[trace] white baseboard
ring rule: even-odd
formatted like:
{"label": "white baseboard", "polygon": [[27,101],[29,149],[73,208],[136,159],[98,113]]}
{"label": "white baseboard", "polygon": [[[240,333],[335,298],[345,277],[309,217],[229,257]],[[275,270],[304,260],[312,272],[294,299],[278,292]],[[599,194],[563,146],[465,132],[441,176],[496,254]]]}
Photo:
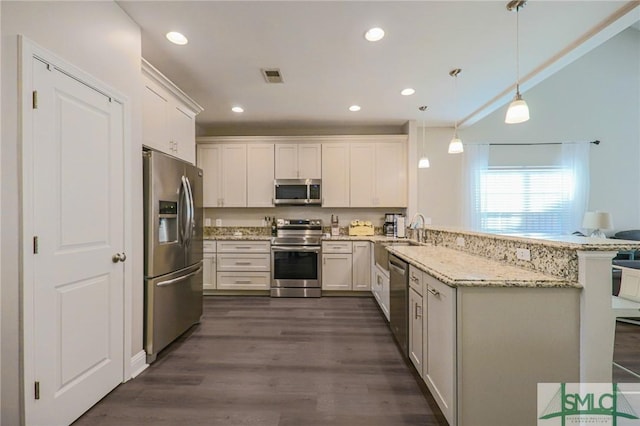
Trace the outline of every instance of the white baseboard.
{"label": "white baseboard", "polygon": [[146,363],[146,351],[142,350],[132,357],[130,362],[131,364],[130,370],[131,372],[131,380],[137,376],[145,370],[150,365]]}

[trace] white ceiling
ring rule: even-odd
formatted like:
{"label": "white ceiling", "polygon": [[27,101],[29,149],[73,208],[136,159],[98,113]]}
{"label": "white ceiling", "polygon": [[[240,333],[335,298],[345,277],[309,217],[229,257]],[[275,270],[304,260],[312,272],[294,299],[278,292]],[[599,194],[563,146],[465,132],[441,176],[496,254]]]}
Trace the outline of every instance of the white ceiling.
{"label": "white ceiling", "polygon": [[[428,126],[452,126],[454,119],[471,121],[508,101],[515,81],[515,12],[506,11],[506,1],[448,1],[172,1],[119,1],[120,6],[142,27],[143,56],[205,108],[196,120],[204,129],[261,126],[399,126],[412,119],[426,120]],[[564,55],[617,19],[621,9],[629,6],[629,1],[529,1],[520,12],[520,72],[533,83],[540,68],[552,58]],[[285,84],[266,84],[260,72],[261,67],[280,67]],[[371,26],[381,26],[386,32],[385,39],[376,43],[366,42],[362,35]],[[186,46],[173,45],[165,39],[165,32],[181,31],[190,40]],[[454,101],[454,82],[448,71],[457,67],[463,70],[458,79],[458,108]],[[398,93],[405,87],[415,87],[416,95],[405,97]],[[230,111],[233,105],[240,105],[246,110],[241,115]],[[356,113],[347,111],[351,104],[359,104],[363,109]],[[419,105],[429,105],[426,115],[417,110]]]}

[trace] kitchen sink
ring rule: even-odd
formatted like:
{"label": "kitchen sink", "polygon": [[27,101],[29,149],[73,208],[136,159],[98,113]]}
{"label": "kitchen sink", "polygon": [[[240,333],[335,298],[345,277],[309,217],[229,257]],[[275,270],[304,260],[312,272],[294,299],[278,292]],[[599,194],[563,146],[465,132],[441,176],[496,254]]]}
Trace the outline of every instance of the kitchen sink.
{"label": "kitchen sink", "polygon": [[421,245],[413,240],[400,240],[390,241],[386,241],[377,241],[374,245],[374,253],[375,263],[386,271],[388,272],[389,270],[388,262],[389,258],[389,253],[386,249],[387,246],[416,246]]}

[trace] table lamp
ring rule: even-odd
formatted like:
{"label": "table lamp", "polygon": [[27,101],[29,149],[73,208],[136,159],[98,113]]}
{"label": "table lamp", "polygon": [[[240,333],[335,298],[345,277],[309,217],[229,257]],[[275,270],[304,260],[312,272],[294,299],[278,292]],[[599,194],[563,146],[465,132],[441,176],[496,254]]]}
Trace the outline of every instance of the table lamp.
{"label": "table lamp", "polygon": [[606,236],[602,230],[611,229],[613,228],[611,216],[609,212],[603,212],[595,211],[593,212],[585,212],[582,224],[583,228],[592,230],[590,237],[602,238],[606,238]]}

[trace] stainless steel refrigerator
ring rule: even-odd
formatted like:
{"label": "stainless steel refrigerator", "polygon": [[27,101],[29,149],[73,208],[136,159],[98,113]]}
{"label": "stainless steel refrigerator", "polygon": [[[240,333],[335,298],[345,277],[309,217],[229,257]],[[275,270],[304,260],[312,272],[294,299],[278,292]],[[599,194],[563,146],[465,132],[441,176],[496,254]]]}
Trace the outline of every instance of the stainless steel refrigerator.
{"label": "stainless steel refrigerator", "polygon": [[145,255],[145,286],[144,343],[148,363],[155,361],[158,353],[193,325],[199,322],[202,315],[203,265],[202,196],[202,170],[189,163],[156,151],[143,151]]}

